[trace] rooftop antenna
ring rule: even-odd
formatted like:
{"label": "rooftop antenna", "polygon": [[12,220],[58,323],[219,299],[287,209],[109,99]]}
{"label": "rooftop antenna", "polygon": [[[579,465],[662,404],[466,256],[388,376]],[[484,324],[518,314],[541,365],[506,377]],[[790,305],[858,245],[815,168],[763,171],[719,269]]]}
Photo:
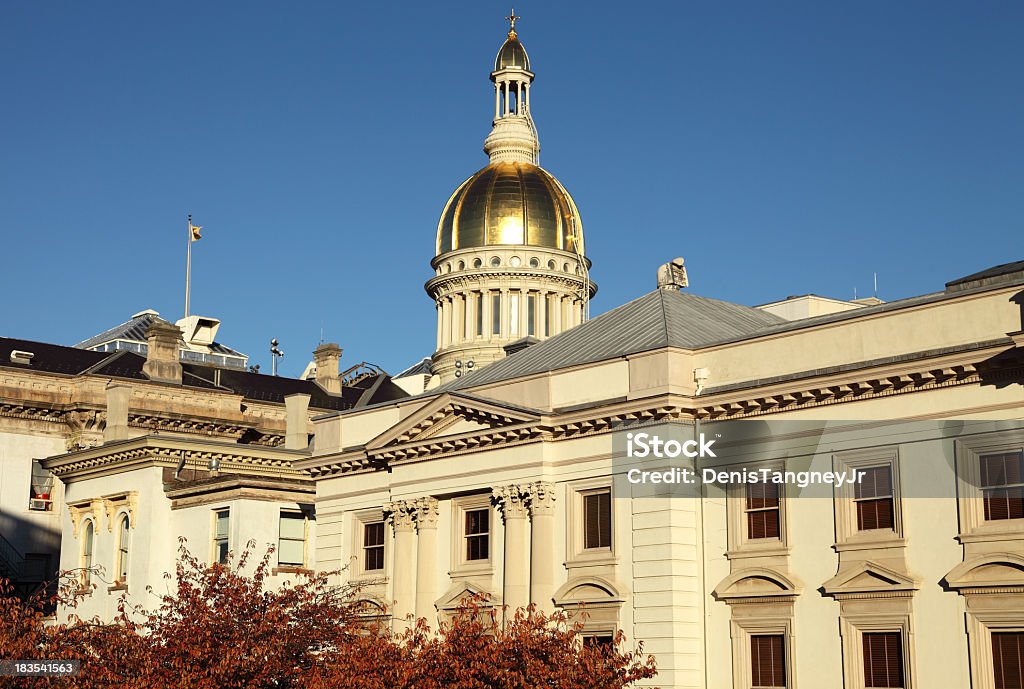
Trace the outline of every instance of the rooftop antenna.
{"label": "rooftop antenna", "polygon": [[271,345],[270,352],[272,356],[272,375],[277,377],[278,373],[279,358],[284,357],[284,352],[278,348],[279,341],[275,338],[271,340]]}
{"label": "rooftop antenna", "polygon": [[874,293],[874,297],[877,298],[878,289],[877,272],[873,272]]}
{"label": "rooftop antenna", "polygon": [[324,344],[324,333],[323,320],[321,320],[320,331],[320,337],[319,344]]}
{"label": "rooftop antenna", "polygon": [[854,290],[854,293],[853,300],[856,301],[858,297],[857,291],[857,287],[855,285],[853,292]]}

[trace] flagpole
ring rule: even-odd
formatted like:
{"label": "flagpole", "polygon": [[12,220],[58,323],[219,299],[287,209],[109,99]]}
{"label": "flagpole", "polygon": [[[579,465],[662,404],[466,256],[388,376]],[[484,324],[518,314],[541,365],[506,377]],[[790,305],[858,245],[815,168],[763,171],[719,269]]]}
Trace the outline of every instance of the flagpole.
{"label": "flagpole", "polygon": [[189,315],[190,301],[190,286],[191,264],[192,227],[191,218],[191,213],[187,218],[187,252],[186,275],[185,301],[184,310],[184,316],[186,319]]}

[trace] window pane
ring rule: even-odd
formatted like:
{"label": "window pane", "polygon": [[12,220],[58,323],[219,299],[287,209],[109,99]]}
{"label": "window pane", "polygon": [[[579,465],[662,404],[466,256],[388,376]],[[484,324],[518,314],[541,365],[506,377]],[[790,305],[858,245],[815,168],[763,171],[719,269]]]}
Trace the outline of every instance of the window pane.
{"label": "window pane", "polygon": [[476,324],[475,331],[476,336],[483,336],[483,297],[482,293],[476,293],[474,296],[474,304]]}
{"label": "window pane", "polygon": [[904,688],[902,645],[901,634],[897,632],[884,632],[880,633],[863,633],[863,654],[865,687],[892,689],[900,689]]}
{"label": "window pane", "polygon": [[611,548],[611,500],[610,491],[603,491],[599,493],[584,495],[584,549],[605,548]]}
{"label": "window pane", "polygon": [[779,519],[779,512],[778,508],[747,512],[747,538],[751,540],[759,539],[780,538]]}
{"label": "window pane", "polygon": [[229,527],[229,512],[226,510],[216,512],[216,529],[215,533],[217,538],[227,538]]}
{"label": "window pane", "polygon": [[1024,689],[1024,636],[1023,632],[997,632],[992,634],[992,644],[994,679],[994,689]]}
{"label": "window pane", "polygon": [[484,560],[489,559],[489,509],[466,511],[465,516],[466,556],[467,561]]}
{"label": "window pane", "polygon": [[280,516],[280,538],[304,539],[305,533],[305,519],[304,515],[300,513],[282,512]]}
{"label": "window pane", "polygon": [[893,503],[891,498],[881,498],[883,499],[865,500],[856,502],[857,512],[858,530],[894,529]]}
{"label": "window pane", "polygon": [[1024,453],[1020,452],[981,456],[980,458],[981,482],[982,487],[993,487],[1020,484],[1024,475]]}
{"label": "window pane", "polygon": [[746,505],[747,509],[757,509],[774,507],[778,507],[779,503],[779,483],[750,483],[746,484]]}
{"label": "window pane", "polygon": [[855,499],[883,497],[892,496],[892,484],[891,467],[889,465],[858,470],[860,481],[854,484]]}
{"label": "window pane", "polygon": [[279,545],[278,556],[279,564],[301,566],[304,564],[304,542],[299,540],[281,540]]}
{"label": "window pane", "polygon": [[125,516],[120,519],[120,524],[118,546],[118,579],[123,582],[126,581],[127,570],[128,566],[129,544],[130,533],[129,532],[129,518]]}
{"label": "window pane", "polygon": [[532,294],[528,296],[527,309],[527,334],[531,336],[536,335],[536,296]]}
{"label": "window pane", "polygon": [[765,688],[786,688],[785,672],[784,641],[783,635],[751,635],[750,640],[750,650],[751,680],[752,686],[758,689]]}
{"label": "window pane", "polygon": [[500,334],[501,314],[501,304],[500,293],[496,292],[492,292],[492,305],[491,309],[492,315],[492,334]]}
{"label": "window pane", "polygon": [[364,524],[364,546],[382,546],[384,542],[385,531],[383,522],[375,522]]}
{"label": "window pane", "polygon": [[485,509],[481,510],[466,511],[466,535],[487,533],[489,529],[489,510]]}

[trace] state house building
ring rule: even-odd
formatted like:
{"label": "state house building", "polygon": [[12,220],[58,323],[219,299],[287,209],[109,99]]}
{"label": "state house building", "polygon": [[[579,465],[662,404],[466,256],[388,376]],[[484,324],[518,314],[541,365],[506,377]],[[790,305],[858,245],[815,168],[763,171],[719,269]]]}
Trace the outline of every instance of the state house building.
{"label": "state house building", "polygon": [[[395,377],[365,365],[341,370],[341,348],[323,344],[303,380],[248,372],[244,355],[214,341],[218,321],[193,317],[171,325],[150,310],[76,347],[0,338],[0,570],[27,591],[56,569],[94,568],[80,577],[91,590],[79,613],[112,615],[122,594],[140,599],[172,569],[179,535],[202,557],[221,562],[251,539],[274,546],[277,583],[308,570],[337,571],[335,581],[361,582],[366,599],[399,627],[413,614],[435,624],[475,593],[497,608],[531,605],[585,616],[585,634],[603,639],[620,630],[658,657],[659,676],[650,684],[668,688],[1008,689],[1024,682],[1024,261],[951,279],[932,293],[887,303],[806,296],[750,307],[692,293],[681,260],[651,267],[652,291],[591,319],[587,311],[595,290],[580,213],[565,185],[537,164],[539,138],[531,113],[533,66],[513,26],[493,62],[493,121],[483,147],[490,160],[442,199],[427,290],[437,310],[436,352]],[[623,435],[639,429],[660,429],[688,438],[714,432],[720,456],[694,459],[698,467],[860,472],[860,482],[810,491],[788,484],[707,484],[686,495],[670,484],[639,485],[623,479],[631,469],[657,468],[624,452]]]}

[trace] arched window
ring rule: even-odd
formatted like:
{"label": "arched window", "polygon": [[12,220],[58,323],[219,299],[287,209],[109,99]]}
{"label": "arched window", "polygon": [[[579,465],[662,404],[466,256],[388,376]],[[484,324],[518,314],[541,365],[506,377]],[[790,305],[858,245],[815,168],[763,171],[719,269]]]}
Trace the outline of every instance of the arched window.
{"label": "arched window", "polygon": [[94,524],[91,519],[86,522],[83,537],[81,563],[82,572],[81,579],[81,583],[83,587],[89,585],[91,576],[91,569],[93,565],[94,538],[95,534]]}
{"label": "arched window", "polygon": [[123,584],[127,582],[127,576],[129,557],[130,534],[129,531],[129,516],[126,514],[121,516],[118,528],[118,543],[116,568],[117,576],[117,581]]}

